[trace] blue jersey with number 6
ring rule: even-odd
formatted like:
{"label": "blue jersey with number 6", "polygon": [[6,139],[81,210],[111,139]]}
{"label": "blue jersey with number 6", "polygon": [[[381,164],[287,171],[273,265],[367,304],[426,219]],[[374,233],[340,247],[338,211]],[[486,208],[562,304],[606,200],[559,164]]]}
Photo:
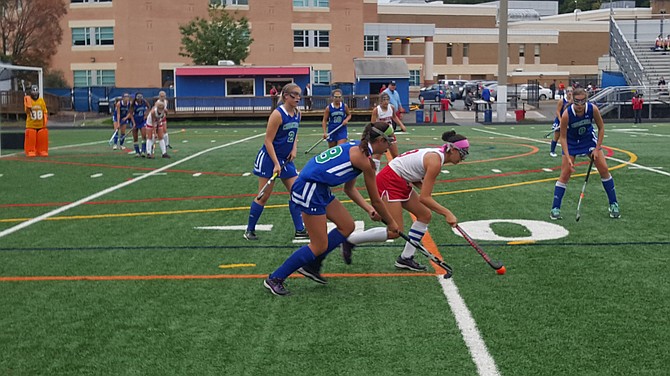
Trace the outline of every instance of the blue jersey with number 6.
{"label": "blue jersey with number 6", "polygon": [[[299,111],[296,110],[293,116],[289,115],[283,106],[279,106],[275,111],[279,111],[282,117],[282,123],[277,131],[273,141],[273,145],[277,158],[280,160],[286,159],[293,149],[294,144],[296,140],[301,117]],[[268,153],[264,144],[261,149],[261,153]]]}
{"label": "blue jersey with number 6", "polygon": [[321,183],[331,187],[340,185],[356,178],[362,171],[352,166],[350,158],[350,149],[353,147],[359,147],[360,141],[353,141],[333,147],[327,150],[309,160],[300,173],[299,178],[306,181]]}

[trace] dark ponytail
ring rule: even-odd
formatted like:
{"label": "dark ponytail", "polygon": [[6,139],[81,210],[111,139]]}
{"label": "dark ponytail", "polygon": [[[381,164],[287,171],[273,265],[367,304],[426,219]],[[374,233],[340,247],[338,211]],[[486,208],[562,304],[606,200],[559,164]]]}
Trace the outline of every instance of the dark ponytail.
{"label": "dark ponytail", "polygon": [[[380,137],[384,137],[383,134],[390,126],[387,122],[377,122],[373,123],[369,122],[365,127],[362,133],[360,146],[361,150],[366,156],[370,156],[369,148],[368,145],[375,140]],[[372,130],[375,128],[382,133],[380,134]]]}
{"label": "dark ponytail", "polygon": [[442,135],[442,140],[449,143],[454,143],[463,140],[467,139],[465,136],[458,134],[453,130],[445,132]]}

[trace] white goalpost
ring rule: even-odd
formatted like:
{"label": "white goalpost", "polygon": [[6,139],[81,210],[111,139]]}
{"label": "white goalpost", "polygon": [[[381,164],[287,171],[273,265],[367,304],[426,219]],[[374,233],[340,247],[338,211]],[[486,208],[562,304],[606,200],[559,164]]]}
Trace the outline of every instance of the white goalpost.
{"label": "white goalpost", "polygon": [[[43,68],[39,67],[23,66],[8,64],[4,63],[0,63],[0,108],[7,108],[11,104],[11,93],[15,90],[22,90],[25,96],[29,90],[31,84],[37,84],[39,88],[40,96],[43,97]],[[2,116],[0,116],[0,156],[2,156],[2,152],[3,138],[5,140],[11,136],[18,136],[15,131],[14,133],[3,132],[2,125]],[[22,72],[30,78],[27,83],[25,78],[20,78]],[[35,73],[37,80],[35,83]]]}

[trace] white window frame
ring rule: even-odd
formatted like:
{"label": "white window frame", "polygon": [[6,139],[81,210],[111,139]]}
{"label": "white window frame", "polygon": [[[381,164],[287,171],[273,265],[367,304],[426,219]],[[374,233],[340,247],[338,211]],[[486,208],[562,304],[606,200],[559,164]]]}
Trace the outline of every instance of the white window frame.
{"label": "white window frame", "polygon": [[[115,41],[114,36],[114,26],[102,26],[98,27],[71,27],[72,45],[74,47],[82,47],[105,46],[114,46]],[[111,29],[111,43],[103,43],[103,41],[109,41],[110,39],[102,39],[103,29]],[[84,40],[83,38],[84,44],[75,44],[75,30],[79,33],[83,32]]]}
{"label": "white window frame", "polygon": [[329,8],[329,0],[293,0],[293,7],[296,8]]}
{"label": "white window frame", "polygon": [[316,84],[324,84],[328,85],[331,83],[332,79],[332,71],[330,70],[314,70],[313,73],[313,82]]}
{"label": "white window frame", "polygon": [[[293,30],[293,48],[330,48],[330,30]],[[300,45],[296,45],[296,41],[301,41]],[[297,32],[300,35],[296,35]],[[325,43],[322,41],[325,40]]]}
{"label": "white window frame", "polygon": [[[251,97],[255,96],[255,79],[253,78],[228,78],[230,79],[225,79],[225,96],[228,97]],[[230,83],[232,83],[233,82],[247,82],[251,83],[251,87],[252,91],[250,94],[233,94],[229,92]]]}
{"label": "white window frame", "polygon": [[379,52],[379,45],[380,39],[378,35],[364,35],[364,52]]}

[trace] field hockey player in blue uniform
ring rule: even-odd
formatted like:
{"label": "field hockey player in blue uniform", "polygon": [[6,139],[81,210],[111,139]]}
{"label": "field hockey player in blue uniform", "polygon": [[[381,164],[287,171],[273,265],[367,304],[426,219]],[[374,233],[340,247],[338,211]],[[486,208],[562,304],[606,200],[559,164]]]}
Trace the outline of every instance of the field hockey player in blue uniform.
{"label": "field hockey player in blue uniform", "polygon": [[124,93],[122,97],[115,104],[112,118],[114,127],[113,147],[114,151],[118,148],[122,150],[126,149],[124,145],[126,134],[126,126],[132,123],[129,116],[131,103],[129,93]]}
{"label": "field hockey player in blue uniform", "polygon": [[[148,111],[151,107],[146,99],[145,100],[142,93],[136,93],[135,98],[131,105],[130,111],[131,115],[131,119],[133,126],[133,139],[135,154],[136,157],[145,157],[147,152],[146,143],[147,137],[145,125],[146,118],[148,114]],[[142,136],[141,151],[138,142],[138,131]]]}
{"label": "field hockey player in blue uniform", "polygon": [[[298,108],[301,98],[301,90],[298,85],[291,83],[284,86],[281,94],[282,102],[271,114],[268,120],[264,144],[259,151],[256,157],[253,172],[258,178],[259,192],[275,174],[281,180],[289,192],[298,174],[294,163],[297,153],[297,135],[301,118]],[[274,179],[266,188],[262,197],[254,199],[251,204],[247,228],[243,236],[248,240],[259,240],[255,232],[256,225],[272,192],[274,185]],[[302,239],[308,238],[301,216],[300,211],[290,199],[289,203],[289,209],[295,228],[295,238]]]}
{"label": "field hockey player in blue uniform", "polygon": [[553,138],[551,142],[550,153],[550,157],[557,157],[555,150],[559,139],[560,133],[560,120],[565,109],[571,104],[572,99],[572,95],[573,89],[569,87],[566,92],[566,96],[557,102],[556,115],[552,128],[553,134]]}
{"label": "field hockey player in blue uniform", "polygon": [[[560,141],[563,151],[561,173],[559,178],[555,185],[553,202],[550,216],[552,220],[561,219],[560,208],[567,184],[574,169],[574,161],[576,156],[589,156],[594,159],[594,163],[600,175],[602,183],[609,200],[609,217],[614,218],[620,218],[620,212],[615,190],[613,178],[609,171],[605,157],[602,151],[602,143],[604,136],[604,122],[597,107],[593,104],[588,102],[586,91],[582,88],[576,88],[573,92],[573,100],[561,117],[560,128]],[[597,136],[594,130],[593,125],[594,120],[598,130]]]}
{"label": "field hockey player in blue uniform", "polygon": [[[378,194],[375,179],[375,167],[371,160],[371,154],[385,152],[392,141],[393,129],[388,123],[370,123],[365,127],[361,140],[348,142],[327,150],[311,159],[302,170],[291,191],[291,198],[299,207],[302,212],[303,219],[310,234],[310,243],[299,248],[276,270],[264,282],[264,286],[275,295],[289,295],[283,283],[287,277],[297,271],[315,282],[323,284],[328,283],[320,274],[321,265],[326,256],[343,242],[353,231],[355,227],[354,220],[344,206],[331,192],[330,188],[344,184],[344,192],[374,220],[383,219],[387,224],[387,231],[394,233],[398,233],[398,227]],[[363,174],[367,191],[370,199],[369,205],[355,187],[356,177]],[[327,228],[327,220],[333,222],[337,227],[328,233]]]}
{"label": "field hockey player in blue uniform", "polygon": [[332,91],[332,103],[328,105],[324,111],[324,115],[322,121],[322,126],[324,133],[323,137],[328,143],[328,147],[331,148],[337,145],[347,142],[348,136],[347,125],[351,118],[351,114],[347,105],[343,103],[343,97],[341,89],[336,89]]}

